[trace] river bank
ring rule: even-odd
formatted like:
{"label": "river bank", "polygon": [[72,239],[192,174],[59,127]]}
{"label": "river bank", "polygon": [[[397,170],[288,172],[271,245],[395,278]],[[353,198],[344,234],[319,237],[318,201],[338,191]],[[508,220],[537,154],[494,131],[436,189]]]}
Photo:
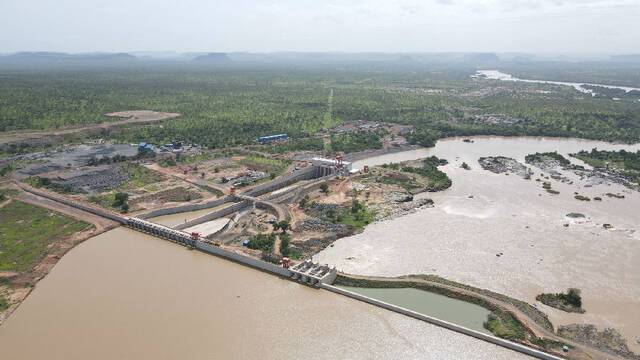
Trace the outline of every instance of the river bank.
{"label": "river bank", "polygon": [[[0,294],[6,299],[8,307],[0,312],[0,326],[5,322],[29,295],[37,283],[49,273],[66,253],[79,244],[93,237],[115,228],[118,224],[94,215],[86,213],[62,204],[24,192],[19,192],[14,189],[14,193],[1,206],[5,207],[12,203],[34,206],[34,210],[42,209],[50,211],[49,215],[61,214],[77,220],[85,222],[92,225],[83,230],[62,236],[53,236],[53,241],[48,242],[46,249],[41,257],[27,269],[23,271],[5,271],[0,274]],[[24,252],[24,257],[28,256],[28,249],[24,248],[18,251]],[[41,226],[42,219],[39,219],[33,226]],[[32,221],[28,217],[20,221]],[[4,244],[9,248],[11,244]],[[6,251],[12,250],[7,247]]]}

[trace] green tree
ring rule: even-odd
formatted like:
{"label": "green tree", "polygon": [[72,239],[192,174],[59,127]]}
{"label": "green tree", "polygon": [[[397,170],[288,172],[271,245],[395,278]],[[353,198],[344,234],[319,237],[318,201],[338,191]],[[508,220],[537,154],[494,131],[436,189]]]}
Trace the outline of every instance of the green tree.
{"label": "green tree", "polygon": [[306,196],[299,202],[299,206],[301,209],[305,209],[309,203],[310,198],[309,197],[308,195],[304,195]]}
{"label": "green tree", "polygon": [[580,308],[582,304],[581,296],[581,292],[579,289],[573,288],[569,288],[567,292],[567,294],[561,294],[562,300],[571,305]]}
{"label": "green tree", "polygon": [[329,193],[329,187],[327,183],[322,183],[320,186],[320,191],[325,194],[325,195]]}
{"label": "green tree", "polygon": [[127,208],[128,210],[128,205],[127,203],[129,196],[127,193],[121,192],[119,192],[114,195],[114,200],[112,204],[113,207],[122,207],[127,204]]}
{"label": "green tree", "polygon": [[284,256],[286,257],[290,255],[290,238],[289,234],[283,233],[279,235],[281,240],[280,247],[280,253]]}
{"label": "green tree", "polygon": [[286,231],[290,229],[290,224],[287,220],[283,220],[273,224],[274,231],[275,230],[280,230],[284,233],[286,233]]}

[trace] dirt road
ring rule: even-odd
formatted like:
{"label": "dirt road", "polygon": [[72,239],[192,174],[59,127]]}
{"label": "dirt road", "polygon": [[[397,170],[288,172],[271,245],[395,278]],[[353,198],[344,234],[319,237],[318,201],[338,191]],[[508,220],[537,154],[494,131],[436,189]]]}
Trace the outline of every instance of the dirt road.
{"label": "dirt road", "polygon": [[36,131],[12,131],[0,133],[0,144],[20,143],[32,141],[35,142],[42,139],[49,138],[58,138],[66,135],[111,128],[126,125],[150,123],[173,118],[180,116],[180,114],[176,113],[157,112],[148,110],[137,110],[133,111],[129,111],[109,113],[104,115],[111,117],[117,117],[122,118],[122,120],[89,125],[77,127],[71,127],[60,129]]}

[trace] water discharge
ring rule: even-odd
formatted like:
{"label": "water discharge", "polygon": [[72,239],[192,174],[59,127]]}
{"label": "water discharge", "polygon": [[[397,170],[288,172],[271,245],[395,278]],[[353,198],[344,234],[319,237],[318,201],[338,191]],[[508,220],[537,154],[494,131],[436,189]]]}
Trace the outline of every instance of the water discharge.
{"label": "water discharge", "polygon": [[[557,151],[565,155],[596,147],[601,150],[640,150],[640,145],[626,145],[576,139],[475,137],[472,144],[455,138],[438,141],[434,148],[390,154],[357,162],[354,167],[417,159],[433,155],[449,160],[449,164],[440,168],[452,178],[453,186],[444,192],[420,194],[434,199],[435,207],[392,220],[371,224],[363,233],[342,239],[315,256],[315,260],[333,265],[347,273],[376,276],[396,276],[412,274],[436,274],[448,279],[502,293],[535,304],[549,315],[555,325],[574,323],[592,323],[600,328],[613,327],[621,331],[634,351],[640,352],[636,339],[640,333],[640,193],[616,184],[591,185],[569,172],[561,172],[573,180],[573,184],[551,180],[559,195],[548,194],[537,181],[524,179],[516,175],[498,175],[482,169],[478,163],[478,157],[500,155],[514,158],[523,163],[525,155],[537,152]],[[586,314],[569,314],[545,306],[534,301],[538,293],[564,291],[570,287],[581,288]],[[573,197],[576,192],[593,198],[600,195],[603,201],[578,201]],[[587,215],[582,222],[566,217],[571,211]],[[616,199],[605,196],[607,192],[624,194],[626,199]],[[460,168],[462,162],[470,164],[471,171]],[[537,179],[542,170],[533,168]],[[604,223],[613,225],[612,229],[603,228]]]}

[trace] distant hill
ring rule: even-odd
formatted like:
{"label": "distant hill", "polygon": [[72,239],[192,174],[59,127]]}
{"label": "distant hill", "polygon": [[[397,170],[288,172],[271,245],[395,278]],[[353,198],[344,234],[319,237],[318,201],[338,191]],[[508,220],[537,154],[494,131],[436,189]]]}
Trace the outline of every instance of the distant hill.
{"label": "distant hill", "polygon": [[88,53],[72,54],[56,52],[17,52],[19,53],[9,54],[4,56],[0,56],[0,62],[28,63],[53,62],[111,62],[115,61],[119,62],[136,60],[136,57],[127,53]]}
{"label": "distant hill", "polygon": [[232,62],[232,60],[224,53],[209,53],[207,54],[198,56],[193,59],[194,62],[202,63],[215,64],[223,64]]}
{"label": "distant hill", "polygon": [[473,53],[465,55],[464,60],[468,62],[475,63],[491,63],[500,62],[500,59],[496,54],[492,53]]}
{"label": "distant hill", "polygon": [[640,63],[640,54],[630,54],[626,55],[615,55],[609,58],[613,61],[619,62],[636,63]]}

